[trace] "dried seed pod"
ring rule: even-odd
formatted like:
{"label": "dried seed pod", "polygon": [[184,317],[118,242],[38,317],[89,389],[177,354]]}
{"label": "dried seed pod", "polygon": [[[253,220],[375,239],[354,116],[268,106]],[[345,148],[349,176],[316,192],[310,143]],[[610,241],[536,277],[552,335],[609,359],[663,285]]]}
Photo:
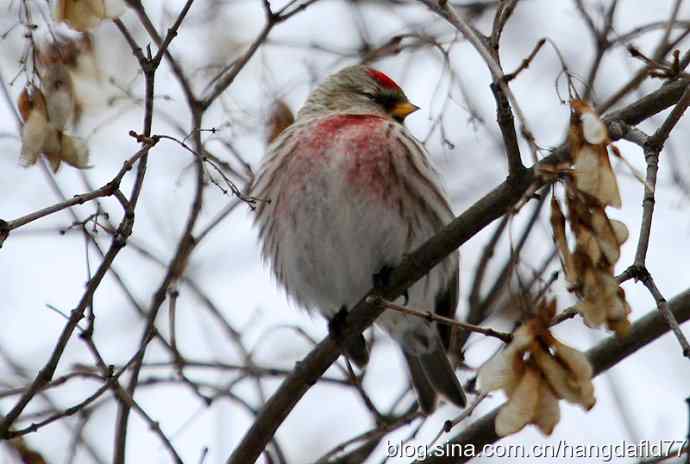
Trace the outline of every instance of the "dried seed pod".
{"label": "dried seed pod", "polygon": [[266,123],[266,144],[269,145],[289,126],[294,122],[294,115],[288,106],[281,100],[276,100],[273,105]]}
{"label": "dried seed pod", "polygon": [[125,10],[125,3],[121,0],[59,0],[56,9],[56,17],[57,21],[64,22],[73,29],[80,32],[85,32],[90,30],[97,26],[102,20],[115,18],[121,16]]}
{"label": "dried seed pod", "polygon": [[18,99],[18,109],[24,124],[22,128],[22,145],[20,159],[20,164],[24,166],[29,166],[35,164],[43,149],[47,137],[51,129],[48,123],[47,112],[45,98],[40,89],[32,87],[28,87],[23,90]]}
{"label": "dried seed pod", "polygon": [[611,166],[607,148],[610,141],[606,127],[588,103],[576,100],[571,103],[572,114],[569,135],[569,142],[571,155],[574,162],[574,175],[577,189],[597,198],[602,204],[617,207],[621,207],[621,200],[615,175]]}
{"label": "dried seed pod", "polygon": [[92,29],[99,24],[102,19],[106,18],[106,12],[103,0],[59,0],[57,4],[56,16],[56,20],[67,23],[73,29],[81,32],[85,32]]}
{"label": "dried seed pod", "polygon": [[513,340],[503,351],[496,354],[479,369],[478,378],[478,386],[482,393],[502,389],[509,399],[496,416],[495,429],[498,436],[504,436],[520,431],[526,424],[534,424],[546,435],[551,434],[560,417],[558,399],[578,404],[588,411],[595,403],[594,390],[591,380],[593,371],[586,357],[580,352],[558,341],[549,331],[549,323],[555,312],[555,301],[541,303],[537,310],[537,316],[520,326],[513,335]]}
{"label": "dried seed pod", "polygon": [[64,130],[67,124],[74,120],[76,103],[73,80],[65,66],[60,63],[48,64],[43,68],[43,72],[41,86],[46,98],[48,120],[57,130]]}
{"label": "dried seed pod", "polygon": [[84,141],[79,138],[67,135],[63,135],[62,140],[62,148],[60,155],[61,160],[72,166],[81,169],[88,168],[89,156],[88,148]]}

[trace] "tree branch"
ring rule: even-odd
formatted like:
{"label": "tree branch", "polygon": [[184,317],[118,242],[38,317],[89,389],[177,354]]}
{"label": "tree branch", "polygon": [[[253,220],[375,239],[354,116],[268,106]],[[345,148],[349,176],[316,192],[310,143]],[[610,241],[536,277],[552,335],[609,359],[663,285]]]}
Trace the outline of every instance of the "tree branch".
{"label": "tree branch", "polygon": [[[664,318],[658,311],[653,310],[632,325],[628,334],[620,338],[614,335],[609,337],[588,351],[587,356],[593,368],[595,376],[609,369],[640,349],[668,332],[669,327]],[[465,445],[472,444],[478,449],[487,444],[494,443],[502,439],[495,432],[494,423],[500,407],[498,407],[471,424],[462,432],[452,438],[448,443],[461,448]],[[690,319],[690,288],[675,297],[668,302],[669,309],[681,323]],[[415,463],[417,464],[466,463],[471,457],[434,456]]]}
{"label": "tree branch", "polygon": [[[381,289],[373,289],[349,312],[342,336],[346,339],[361,333],[383,312],[383,308],[365,302],[368,296],[378,296],[388,300],[394,300],[438,263],[488,225],[511,209],[534,184],[541,185],[533,166],[509,181],[504,182],[469,208],[444,228],[440,232],[402,260],[401,264],[392,271],[389,285]],[[227,461],[228,464],[242,464],[256,461],[261,453],[280,425],[306,392],[339,356],[340,350],[332,338],[328,335],[296,366],[293,374],[285,379],[264,406],[257,418]],[[615,121],[630,124],[635,124],[675,104],[683,93],[686,83],[673,82],[604,119],[610,125]],[[551,164],[565,160],[569,156],[567,145],[563,144],[538,164]],[[614,139],[621,134],[611,133]]]}

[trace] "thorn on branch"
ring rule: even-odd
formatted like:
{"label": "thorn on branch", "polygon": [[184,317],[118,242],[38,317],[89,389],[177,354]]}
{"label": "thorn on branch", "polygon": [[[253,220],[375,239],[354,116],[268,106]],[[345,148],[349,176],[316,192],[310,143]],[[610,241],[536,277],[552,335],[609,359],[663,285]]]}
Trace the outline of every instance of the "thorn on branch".
{"label": "thorn on branch", "polygon": [[633,264],[626,269],[622,274],[617,277],[618,282],[622,283],[628,280],[633,279],[637,282],[638,281],[645,281],[650,275],[648,271],[645,266]]}
{"label": "thorn on branch", "polygon": [[627,49],[631,56],[636,59],[643,61],[649,67],[649,75],[654,78],[659,78],[663,79],[674,80],[683,75],[682,68],[680,61],[680,53],[677,49],[673,51],[673,61],[670,65],[648,57],[642,53],[639,49],[632,45],[628,45]]}
{"label": "thorn on branch", "polygon": [[137,140],[137,142],[147,146],[151,147],[157,144],[160,140],[160,136],[154,135],[149,137],[143,134],[138,134],[135,130],[130,130],[129,133],[130,136]]}

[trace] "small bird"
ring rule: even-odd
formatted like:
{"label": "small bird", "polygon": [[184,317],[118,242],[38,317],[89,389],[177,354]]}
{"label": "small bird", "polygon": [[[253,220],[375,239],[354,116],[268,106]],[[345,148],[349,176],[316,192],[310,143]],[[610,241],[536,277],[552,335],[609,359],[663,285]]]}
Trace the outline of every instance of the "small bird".
{"label": "small bird", "polygon": [[[362,65],[355,65],[341,70],[328,78],[312,92],[292,123],[271,144],[251,188],[251,195],[257,199],[256,216],[263,256],[290,298],[309,311],[315,309],[329,320],[329,329],[335,337],[348,311],[374,286],[385,285],[390,272],[403,258],[453,219],[448,201],[424,148],[402,124],[407,116],[418,109],[391,78],[379,71]],[[387,309],[376,321],[402,348],[421,409],[428,413],[435,409],[438,393],[459,407],[466,406],[466,397],[446,354],[450,341],[449,327]],[[458,300],[458,255],[454,252],[409,289],[398,301],[417,308],[433,309],[440,315],[453,318]],[[361,367],[368,361],[368,351],[362,335],[340,343],[345,354]]]}

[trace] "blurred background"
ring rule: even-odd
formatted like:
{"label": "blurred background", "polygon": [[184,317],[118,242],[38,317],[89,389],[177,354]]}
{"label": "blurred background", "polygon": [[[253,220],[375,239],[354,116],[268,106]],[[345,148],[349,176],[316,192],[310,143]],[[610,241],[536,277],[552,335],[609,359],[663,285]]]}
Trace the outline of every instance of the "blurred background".
{"label": "blurred background", "polygon": [[[420,109],[405,124],[427,147],[459,214],[504,180],[508,172],[487,68],[477,53],[450,25],[423,5],[413,1],[320,0],[276,26],[232,84],[204,114],[202,140],[227,177],[242,190],[263,156],[272,108],[280,100],[296,113],[312,88],[326,76],[347,65],[365,61],[392,76]],[[203,207],[196,232],[208,229],[177,286],[175,337],[183,368],[156,338],[149,345],[134,399],[159,425],[185,462],[223,463],[252,422],[256,411],[288,372],[327,334],[326,323],[289,303],[260,260],[251,208],[232,195],[219,172],[208,168]],[[0,218],[8,221],[108,183],[140,146],[127,132],[142,130],[144,81],[139,65],[119,30],[107,19],[92,30],[92,51],[86,52],[73,80],[83,115],[71,132],[88,141],[91,167],[81,170],[65,165],[53,175],[43,160],[27,169],[18,164],[21,142],[15,102],[33,73],[27,62],[33,44],[50,44],[58,33],[74,38],[76,34],[53,20],[54,1],[6,0],[0,6],[0,178]],[[29,384],[49,357],[70,311],[76,306],[111,239],[112,224],[119,224],[123,210],[114,198],[108,197],[50,215],[12,232],[0,250],[0,413],[6,413],[18,399],[17,389]],[[163,278],[185,224],[195,188],[193,156],[179,144],[164,139],[151,152],[132,237],[94,295],[94,341],[107,365],[122,366],[137,352],[146,321],[137,306],[145,312]],[[561,401],[562,420],[549,438],[530,426],[503,443],[609,443],[683,439],[687,434],[690,367],[673,336],[668,334],[595,379],[597,404],[589,413]],[[500,60],[506,73],[516,69],[542,37],[550,40],[511,85],[543,157],[565,140],[570,115],[559,52],[581,93],[597,49],[576,1],[521,0],[507,24],[501,41]],[[358,392],[348,384],[342,359],[307,394],[281,426],[264,462],[312,463],[339,444],[377,426]],[[478,297],[492,295],[486,325],[510,332],[522,311],[516,293],[518,278],[557,296],[559,310],[576,303],[562,277],[549,281],[558,269],[546,207],[540,213],[506,278],[500,278],[537,206],[532,201],[502,227]],[[264,4],[260,0],[195,1],[170,48],[196,92],[202,92],[213,76],[244,54],[265,24]],[[681,120],[661,155],[655,214],[647,264],[666,299],[690,287],[689,143],[690,121]],[[24,436],[27,444],[49,463],[111,462],[118,404],[109,391],[81,411]],[[651,56],[675,3],[670,0],[647,2],[620,0],[608,39],[622,38],[605,53],[591,95],[596,104],[608,99],[644,65],[625,49],[631,44]],[[102,385],[87,345],[76,335],[70,339],[55,375],[66,380],[46,390],[31,402],[15,426],[22,428],[82,401]],[[402,415],[414,400],[398,348],[375,328],[373,355],[362,386],[382,414]],[[192,119],[180,86],[165,60],[156,75],[153,133],[189,140]],[[624,222],[631,232],[615,273],[632,264],[640,226],[643,186],[623,163],[614,160],[624,206],[608,214]],[[432,416],[402,425],[385,437],[365,462],[384,462],[387,441],[429,444],[446,422],[462,412],[445,404]],[[138,414],[131,413],[127,449],[128,462],[171,463],[169,453]],[[461,297],[458,318],[467,315],[479,261],[499,222],[495,223],[461,247]],[[584,351],[609,335],[604,329],[587,329],[578,317],[561,324],[553,331],[559,339]],[[465,347],[466,367],[457,373],[467,383],[500,345],[493,339],[473,335]],[[451,2],[479,31],[490,33],[497,1]],[[143,2],[154,25],[163,35],[185,2]],[[629,281],[624,285],[634,320],[656,308],[644,286]],[[152,41],[131,9],[119,17],[141,47]],[[618,141],[623,157],[641,173],[646,168],[640,147]],[[584,1],[583,6],[600,28],[610,1]],[[503,393],[494,393],[454,432],[504,401]],[[658,89],[662,81],[648,78],[615,107]],[[674,38],[690,31],[690,5],[681,3]],[[168,341],[172,335],[167,301],[158,315],[157,329]],[[7,445],[0,450],[0,462],[23,462]],[[665,112],[639,126],[649,133],[661,125]],[[123,191],[130,192],[134,171],[123,178]],[[520,136],[524,163],[531,164],[528,147]],[[389,458],[388,463],[407,463],[411,458]],[[684,52],[690,41],[682,40],[675,46]],[[275,12],[287,2],[270,2]]]}

